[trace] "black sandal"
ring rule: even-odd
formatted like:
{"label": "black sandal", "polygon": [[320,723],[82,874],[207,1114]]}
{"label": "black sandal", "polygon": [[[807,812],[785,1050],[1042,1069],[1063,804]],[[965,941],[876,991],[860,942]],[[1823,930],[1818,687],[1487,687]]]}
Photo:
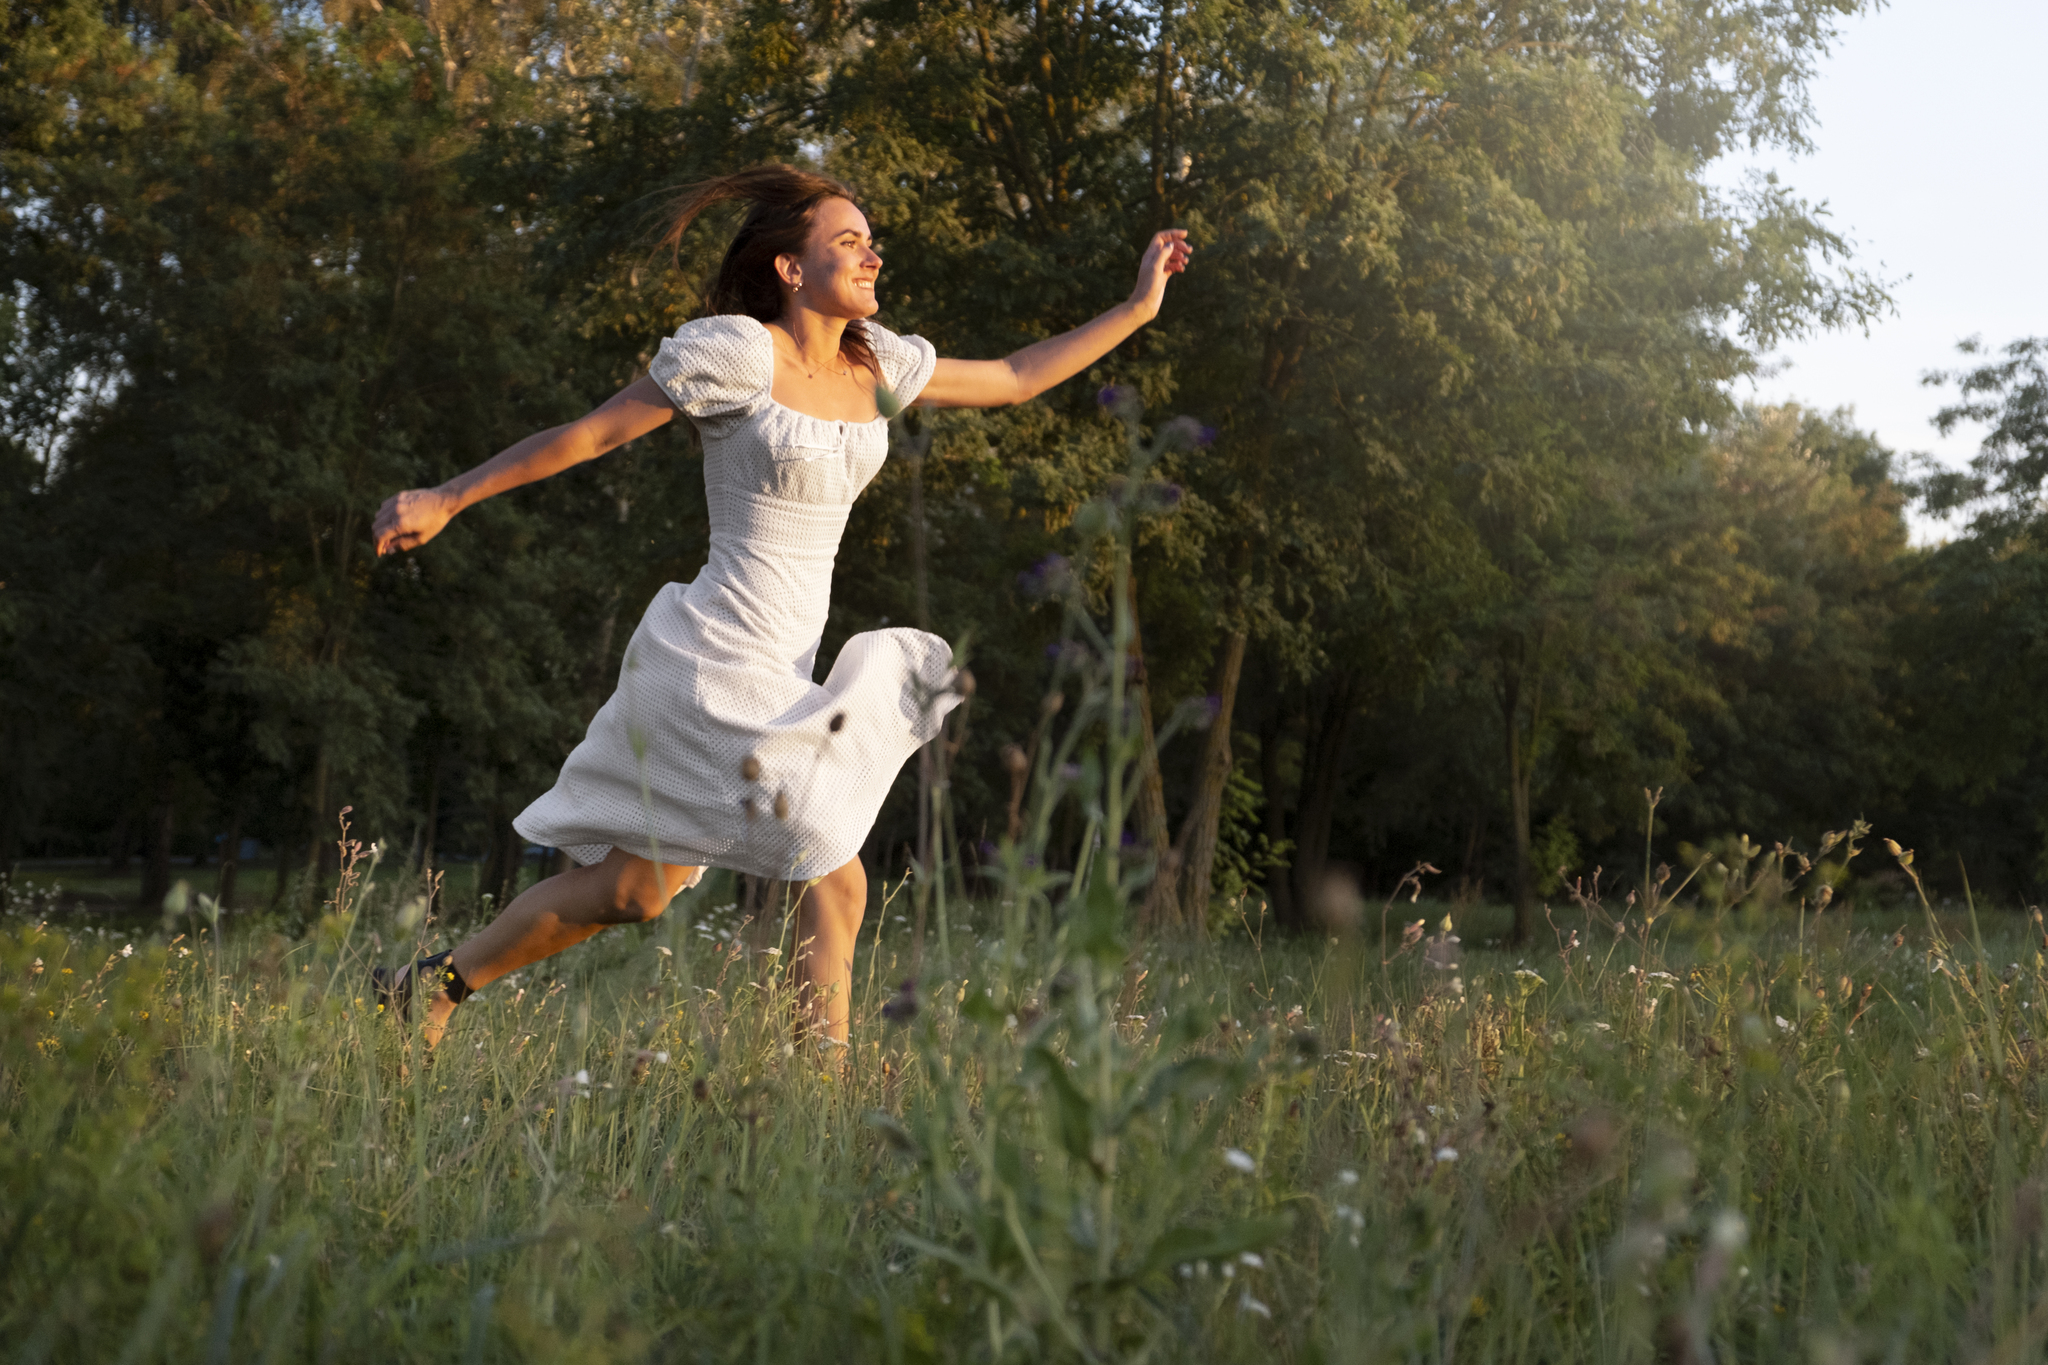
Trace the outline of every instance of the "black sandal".
{"label": "black sandal", "polygon": [[414,984],[430,972],[453,1003],[458,1005],[473,992],[452,963],[453,950],[415,961],[409,968],[395,970],[380,966],[372,970],[372,981],[379,1013],[390,1011],[409,1021]]}

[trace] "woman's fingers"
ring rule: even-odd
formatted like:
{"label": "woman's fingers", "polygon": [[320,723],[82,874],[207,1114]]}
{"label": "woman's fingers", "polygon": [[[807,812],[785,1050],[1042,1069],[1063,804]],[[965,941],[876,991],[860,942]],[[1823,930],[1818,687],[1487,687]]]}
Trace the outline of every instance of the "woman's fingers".
{"label": "woman's fingers", "polygon": [[437,532],[445,517],[436,522],[434,514],[437,510],[430,501],[420,496],[420,490],[409,490],[386,499],[373,523],[373,534],[377,556],[416,549]]}

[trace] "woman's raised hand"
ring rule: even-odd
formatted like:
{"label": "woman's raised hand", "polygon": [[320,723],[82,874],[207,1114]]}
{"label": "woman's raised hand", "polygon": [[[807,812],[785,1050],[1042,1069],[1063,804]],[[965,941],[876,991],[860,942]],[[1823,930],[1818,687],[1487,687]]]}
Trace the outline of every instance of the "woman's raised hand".
{"label": "woman's raised hand", "polygon": [[1187,242],[1187,232],[1183,229],[1167,229],[1154,234],[1140,263],[1137,285],[1130,300],[1143,311],[1148,320],[1158,314],[1169,277],[1185,270],[1193,249]]}
{"label": "woman's raised hand", "polygon": [[429,541],[443,529],[459,509],[454,500],[437,489],[415,489],[394,494],[384,502],[372,526],[377,556],[415,549]]}

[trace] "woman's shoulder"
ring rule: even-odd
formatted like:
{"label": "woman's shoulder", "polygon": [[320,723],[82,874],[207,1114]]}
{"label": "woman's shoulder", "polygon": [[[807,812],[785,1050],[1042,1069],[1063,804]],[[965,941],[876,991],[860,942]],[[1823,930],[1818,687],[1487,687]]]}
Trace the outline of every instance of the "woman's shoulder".
{"label": "woman's shoulder", "polygon": [[899,402],[905,404],[911,403],[929,379],[936,362],[936,350],[929,341],[918,335],[899,335],[870,318],[862,322],[862,328],[881,370],[881,378],[895,393]]}
{"label": "woman's shoulder", "polygon": [[748,315],[712,315],[686,322],[670,337],[664,339],[649,366],[649,373],[684,411],[697,418],[739,409],[769,390],[773,377],[773,350],[764,325]]}

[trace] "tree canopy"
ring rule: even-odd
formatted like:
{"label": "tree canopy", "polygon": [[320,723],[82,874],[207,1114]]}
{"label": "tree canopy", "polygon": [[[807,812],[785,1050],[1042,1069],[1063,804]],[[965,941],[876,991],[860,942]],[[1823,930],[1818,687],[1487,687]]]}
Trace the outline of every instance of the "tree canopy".
{"label": "tree canopy", "polygon": [[[1178,504],[1145,522],[1132,568],[1149,711],[1208,697],[1208,735],[1162,753],[1136,829],[1169,869],[1147,912],[1198,927],[1214,899],[1258,885],[1283,919],[1310,915],[1332,863],[1387,883],[1419,857],[1517,901],[1523,929],[1556,869],[1641,835],[1644,789],[1662,789],[1657,838],[1807,837],[1866,813],[1944,810],[1988,790],[1951,733],[2027,735],[1996,771],[2028,770],[2031,508],[2038,495],[2039,342],[1964,381],[1964,414],[2005,414],[1975,474],[1931,490],[1952,503],[2004,499],[1964,541],[1930,557],[1906,546],[1902,474],[1848,416],[1736,408],[1730,388],[1781,335],[1871,320],[1887,302],[1816,208],[1773,181],[1717,193],[1704,172],[1730,146],[1805,142],[1807,77],[1855,0],[1271,5],[1262,0],[497,4],[50,4],[1,8],[0,246],[10,270],[0,374],[0,852],[143,853],[158,895],[171,857],[261,840],[288,866],[314,867],[335,808],[419,858],[477,856],[501,883],[525,854],[508,822],[544,786],[611,684],[634,617],[660,584],[695,573],[705,545],[701,475],[688,431],[670,431],[469,513],[425,551],[381,564],[368,555],[367,519],[389,491],[436,482],[633,381],[661,336],[697,312],[723,224],[693,229],[673,263],[653,246],[661,206],[679,185],[763,158],[814,162],[858,185],[885,259],[883,320],[959,356],[1001,355],[1119,300],[1149,232],[1183,225],[1201,248],[1159,321],[1083,378],[1017,409],[922,416],[928,456],[892,462],[856,509],[842,552],[824,663],[850,632],[920,619],[964,646],[981,684],[953,782],[969,843],[1000,835],[1008,789],[999,754],[1034,725],[1058,612],[1031,588],[1057,554],[1099,595],[1109,582],[1069,523],[1123,459],[1125,431],[1097,390],[1123,385],[1154,429],[1182,414],[1207,433],[1164,458]],[[2007,886],[2032,886],[2038,831],[1992,838]],[[916,821],[900,790],[867,851],[893,866]]]}

